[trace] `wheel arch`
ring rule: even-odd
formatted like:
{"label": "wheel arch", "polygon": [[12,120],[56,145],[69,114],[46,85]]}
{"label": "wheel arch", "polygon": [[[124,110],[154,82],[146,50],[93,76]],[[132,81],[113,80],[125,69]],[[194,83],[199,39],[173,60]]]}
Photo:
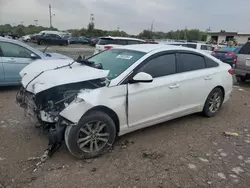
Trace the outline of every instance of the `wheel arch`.
{"label": "wheel arch", "polygon": [[222,90],[223,96],[223,100],[225,97],[225,88],[224,90],[223,86],[219,85],[217,86],[214,88],[213,87],[213,91],[215,88],[218,88]]}
{"label": "wheel arch", "polygon": [[120,131],[120,121],[118,115],[117,116],[116,112],[109,108],[105,106],[101,105],[98,106],[96,106],[92,108],[85,112],[83,116],[87,115],[94,111],[100,111],[105,113],[111,117],[111,118],[114,122],[116,127],[117,132],[117,136]]}

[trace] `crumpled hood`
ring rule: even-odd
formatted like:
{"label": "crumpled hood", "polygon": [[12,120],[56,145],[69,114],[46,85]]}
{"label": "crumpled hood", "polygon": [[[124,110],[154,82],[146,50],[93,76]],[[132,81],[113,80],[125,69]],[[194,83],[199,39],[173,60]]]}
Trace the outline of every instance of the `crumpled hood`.
{"label": "crumpled hood", "polygon": [[22,83],[24,87],[30,92],[36,94],[40,92],[56,86],[72,83],[74,83],[101,78],[106,78],[109,72],[108,70],[102,70],[94,68],[84,65],[82,65],[76,62],[70,66],[66,66],[74,61],[69,59],[60,60],[56,60],[37,60],[25,67],[20,73],[22,79]]}
{"label": "crumpled hood", "polygon": [[45,53],[50,55],[50,57],[48,56],[46,56],[46,59],[72,59],[73,61],[73,59],[69,57],[59,53]]}

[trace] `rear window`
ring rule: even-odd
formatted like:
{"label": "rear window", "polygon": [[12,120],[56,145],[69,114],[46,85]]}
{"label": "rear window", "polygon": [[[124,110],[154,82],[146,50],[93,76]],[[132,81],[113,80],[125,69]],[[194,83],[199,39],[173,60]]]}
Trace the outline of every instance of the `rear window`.
{"label": "rear window", "polygon": [[108,79],[110,79],[110,80],[115,78],[118,76],[139,59],[147,53],[132,50],[118,49],[109,49],[111,50],[104,51],[94,56],[89,58],[88,61],[91,61],[95,63],[96,64],[102,64],[103,69],[105,70],[109,70]]}
{"label": "rear window", "polygon": [[97,44],[100,45],[107,45],[111,44],[116,45],[127,45],[128,44],[128,40],[120,39],[115,39],[105,38],[101,38],[98,42]]}
{"label": "rear window", "polygon": [[239,54],[250,54],[250,42],[248,42],[243,46],[242,47],[239,51]]}
{"label": "rear window", "polygon": [[231,47],[233,48],[227,47],[223,47],[218,50],[216,51],[225,52],[233,52],[236,48]]}

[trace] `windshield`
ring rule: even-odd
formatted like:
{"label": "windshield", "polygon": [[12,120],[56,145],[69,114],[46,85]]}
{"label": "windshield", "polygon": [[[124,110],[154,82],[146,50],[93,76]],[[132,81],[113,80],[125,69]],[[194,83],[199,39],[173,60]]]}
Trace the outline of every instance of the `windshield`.
{"label": "windshield", "polygon": [[95,63],[93,64],[102,64],[102,69],[106,70],[110,70],[108,77],[109,80],[116,78],[118,76],[134,63],[139,59],[147,53],[137,51],[121,49],[111,49],[102,52],[88,59],[88,61],[91,61]]}

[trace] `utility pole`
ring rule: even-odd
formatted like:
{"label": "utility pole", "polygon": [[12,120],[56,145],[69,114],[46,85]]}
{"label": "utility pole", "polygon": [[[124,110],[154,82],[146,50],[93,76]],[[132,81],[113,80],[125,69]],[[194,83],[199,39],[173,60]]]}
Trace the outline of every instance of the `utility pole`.
{"label": "utility pole", "polygon": [[50,24],[50,28],[52,28],[52,20],[51,9],[51,5],[49,3],[49,12]]}
{"label": "utility pole", "polygon": [[153,39],[153,34],[154,24],[154,20],[151,24],[151,29],[150,27],[151,35],[151,39]]}

